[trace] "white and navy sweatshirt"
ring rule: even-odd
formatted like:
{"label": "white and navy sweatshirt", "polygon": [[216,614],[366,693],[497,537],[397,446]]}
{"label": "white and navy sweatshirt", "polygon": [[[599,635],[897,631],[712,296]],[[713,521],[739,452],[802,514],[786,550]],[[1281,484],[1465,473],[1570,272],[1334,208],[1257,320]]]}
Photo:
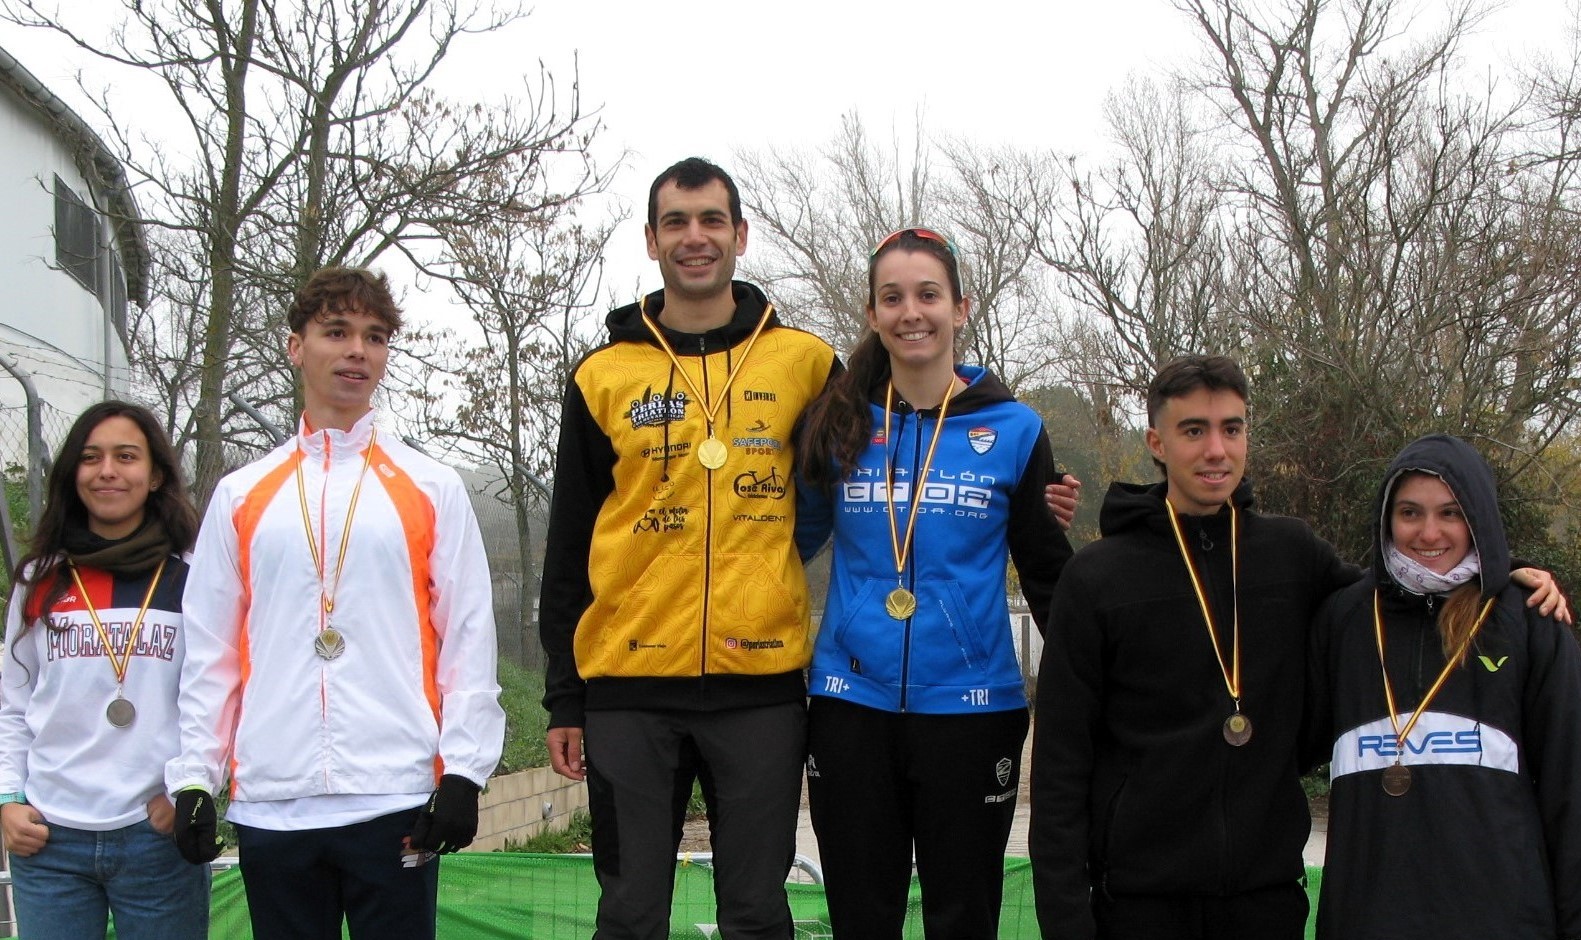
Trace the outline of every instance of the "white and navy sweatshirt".
{"label": "white and navy sweatshirt", "polygon": [[118,577],[97,568],[78,568],[81,580],[117,655],[132,642],[123,695],[136,709],[136,718],[129,727],[115,727],[106,719],[106,708],[116,696],[117,682],[112,664],[80,592],[71,584],[47,612],[36,609],[46,591],[39,589],[32,610],[24,610],[25,585],[17,586],[7,613],[6,648],[0,668],[0,792],[22,792],[48,823],[97,832],[122,828],[147,818],[146,802],[164,791],[164,764],[178,751],[177,694],[185,646],[181,600],[188,569],[183,558],[169,557],[136,637],[128,637],[154,572],[138,577]]}

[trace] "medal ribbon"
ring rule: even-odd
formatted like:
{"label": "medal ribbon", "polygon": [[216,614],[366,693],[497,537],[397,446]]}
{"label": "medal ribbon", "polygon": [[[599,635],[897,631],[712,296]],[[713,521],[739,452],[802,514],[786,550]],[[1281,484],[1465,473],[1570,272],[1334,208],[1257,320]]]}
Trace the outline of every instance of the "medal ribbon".
{"label": "medal ribbon", "polygon": [[[641,319],[655,338],[658,344],[666,354],[699,405],[707,424],[708,437],[713,437],[717,413],[724,403],[731,387],[745,363],[755,342],[765,327],[774,310],[773,303],[767,304],[763,314],[750,336],[740,357],[730,371],[715,400],[709,403],[663,335],[662,330],[646,314],[646,296],[638,301]],[[704,377],[706,381],[706,363],[704,363]]]}
{"label": "medal ribbon", "polygon": [[1400,763],[1400,755],[1405,751],[1405,743],[1419,719],[1439,692],[1456,665],[1463,661],[1466,651],[1488,618],[1496,598],[1490,597],[1483,606],[1476,621],[1457,651],[1449,660],[1402,730],[1397,717],[1398,713],[1385,661],[1385,637],[1378,590],[1375,587],[1373,602],[1375,633],[1384,688],[1391,724],[1395,732],[1397,749],[1396,763]]}
{"label": "medal ribbon", "polygon": [[1233,503],[1228,503],[1231,514],[1232,588],[1233,619],[1232,624],[1232,664],[1227,668],[1218,638],[1214,619],[1201,579],[1187,546],[1175,509],[1166,497],[1165,505],[1178,548],[1187,567],[1227,689],[1234,703],[1236,712],[1240,713],[1241,693],[1241,665],[1238,606],[1238,550],[1239,522],[1238,511]]}
{"label": "medal ribbon", "polygon": [[941,434],[950,400],[957,383],[957,379],[952,369],[950,382],[944,392],[935,427],[920,474],[913,485],[912,509],[909,513],[904,540],[901,541],[895,519],[894,486],[894,466],[888,447],[893,399],[893,382],[887,384],[885,406],[886,476],[885,494],[892,545],[892,551],[897,573],[897,584],[903,586],[902,581],[905,565],[911,549],[918,514],[914,508],[920,499],[921,487],[926,482]]}
{"label": "medal ribbon", "polygon": [[119,691],[124,682],[132,653],[154,593],[165,567],[167,559],[162,558],[153,575],[133,624],[123,654],[117,658],[108,634],[82,580],[74,563],[67,561],[72,578],[85,606],[112,667]]}
{"label": "medal ribbon", "polygon": [[320,583],[321,607],[326,618],[332,614],[349,542],[349,538],[363,483],[373,455],[377,433],[376,428],[370,435],[363,464],[353,490],[340,539],[333,585],[327,589],[325,583],[325,563],[318,546],[310,518],[301,463],[306,462],[307,456],[300,446],[301,457],[295,468],[295,477],[304,527],[314,566]]}

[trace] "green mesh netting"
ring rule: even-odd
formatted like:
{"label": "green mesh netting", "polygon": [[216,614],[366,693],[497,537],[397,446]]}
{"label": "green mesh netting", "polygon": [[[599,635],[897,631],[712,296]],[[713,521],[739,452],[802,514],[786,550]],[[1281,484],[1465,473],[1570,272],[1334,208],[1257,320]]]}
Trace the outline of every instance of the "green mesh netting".
{"label": "green mesh netting", "polygon": [[[598,891],[590,857],[512,853],[460,853],[442,859],[438,927],[439,940],[587,940],[593,933]],[[678,864],[670,937],[697,940],[713,937],[714,905],[711,871],[706,865]],[[1030,864],[1025,858],[1009,858],[1005,864],[1005,888],[999,937],[1003,940],[1038,940]],[[239,869],[216,874],[213,885],[210,937],[216,940],[251,940],[251,931]],[[822,890],[818,885],[790,883],[787,888],[796,925],[796,940],[831,938]],[[905,931],[906,940],[922,940],[920,892],[913,880]],[[1308,868],[1308,892],[1315,902],[1321,870]]]}

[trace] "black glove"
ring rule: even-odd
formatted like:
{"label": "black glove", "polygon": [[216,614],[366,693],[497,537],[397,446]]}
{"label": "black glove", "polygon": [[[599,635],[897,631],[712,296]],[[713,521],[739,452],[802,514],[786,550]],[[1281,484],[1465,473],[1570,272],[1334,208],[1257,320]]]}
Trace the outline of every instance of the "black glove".
{"label": "black glove", "polygon": [[444,774],[426,805],[421,809],[414,824],[409,843],[413,849],[441,854],[452,853],[471,844],[478,829],[478,805],[481,788],[467,778],[453,774]]}
{"label": "black glove", "polygon": [[194,787],[182,790],[176,794],[173,837],[179,852],[186,861],[195,864],[206,864],[214,860],[220,853],[222,846],[217,837],[217,816],[214,798],[203,789]]}

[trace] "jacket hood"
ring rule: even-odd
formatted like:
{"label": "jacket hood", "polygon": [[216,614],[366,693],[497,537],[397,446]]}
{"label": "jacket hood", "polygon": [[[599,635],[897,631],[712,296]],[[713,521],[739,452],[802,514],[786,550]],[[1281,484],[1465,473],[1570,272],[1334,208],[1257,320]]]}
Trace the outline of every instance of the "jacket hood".
{"label": "jacket hood", "polygon": [[[727,348],[745,340],[757,326],[769,302],[760,288],[747,282],[732,281],[732,291],[736,304],[735,313],[729,323],[701,334],[690,334],[670,329],[659,323],[659,315],[664,308],[665,296],[663,289],[649,294],[641,302],[629,304],[612,310],[605,319],[610,341],[634,341],[657,345],[652,333],[642,321],[644,304],[647,317],[663,331],[678,356],[695,355]],[[777,312],[772,312],[765,329],[779,325]],[[681,342],[678,337],[693,337],[690,341]],[[698,335],[702,337],[701,349],[695,339]]]}
{"label": "jacket hood", "polygon": [[[949,414],[965,414],[999,403],[1015,400],[1015,396],[997,376],[985,367],[956,364],[953,371],[967,384],[967,388],[953,395],[949,405]],[[881,411],[885,405],[888,376],[875,382],[868,392],[869,403]],[[893,403],[895,414],[908,414],[914,411],[907,403],[897,399]],[[936,409],[922,409],[929,412]]]}
{"label": "jacket hood", "polygon": [[1395,583],[1384,562],[1384,546],[1388,538],[1389,521],[1387,511],[1390,496],[1404,474],[1413,471],[1427,472],[1442,479],[1460,504],[1470,529],[1473,547],[1479,554],[1483,597],[1497,595],[1508,584],[1511,559],[1505,531],[1499,514],[1496,483],[1492,469],[1482,455],[1463,440],[1444,434],[1431,434],[1411,442],[1394,458],[1385,474],[1374,506],[1376,525],[1373,538],[1373,569],[1379,585]]}
{"label": "jacket hood", "polygon": [[[1100,513],[1100,531],[1103,536],[1114,535],[1130,529],[1145,527],[1171,532],[1164,505],[1167,498],[1168,486],[1167,481],[1148,484],[1113,482],[1105,496]],[[1230,498],[1241,512],[1253,508],[1254,501],[1251,480],[1243,477]]]}

